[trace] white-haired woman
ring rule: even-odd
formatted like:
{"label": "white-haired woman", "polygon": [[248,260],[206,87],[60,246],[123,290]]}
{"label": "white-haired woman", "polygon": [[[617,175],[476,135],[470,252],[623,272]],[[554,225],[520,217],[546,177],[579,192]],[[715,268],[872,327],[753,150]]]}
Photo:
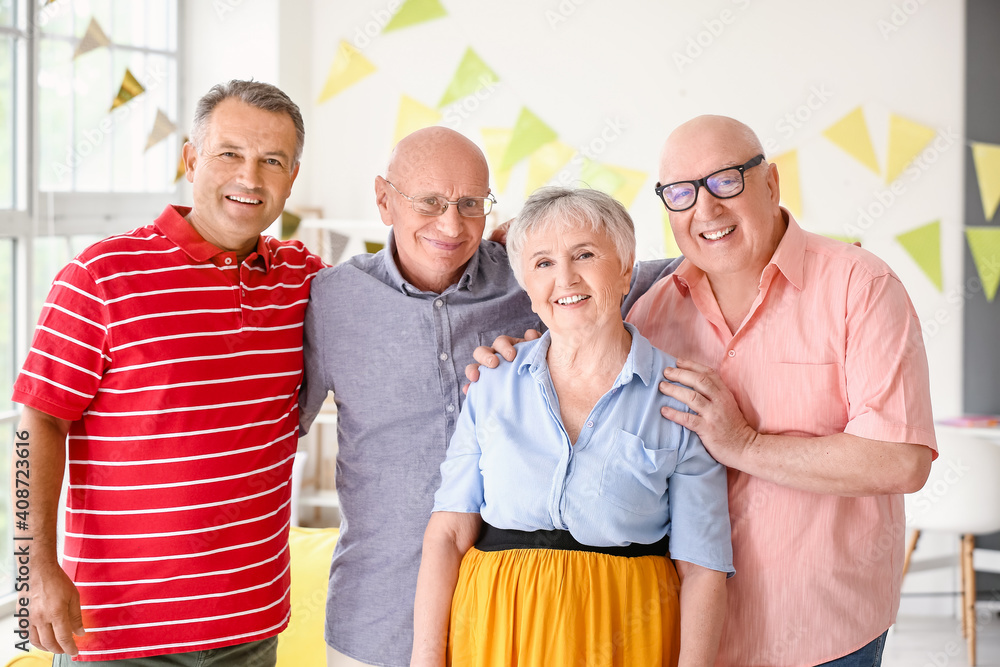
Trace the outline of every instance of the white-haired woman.
{"label": "white-haired woman", "polygon": [[686,409],[656,389],[664,367],[675,363],[621,320],[620,305],[629,288],[635,250],[633,223],[622,205],[599,191],[543,188],[531,196],[507,234],[511,266],[548,331],[540,339],[520,344],[516,361],[483,371],[481,379],[470,390],[442,468],[442,482],[425,535],[415,603],[415,638],[411,665],[512,666],[713,666],[725,610],[725,577],[733,572],[725,469],[711,458],[695,434],[659,416],[662,405]]}

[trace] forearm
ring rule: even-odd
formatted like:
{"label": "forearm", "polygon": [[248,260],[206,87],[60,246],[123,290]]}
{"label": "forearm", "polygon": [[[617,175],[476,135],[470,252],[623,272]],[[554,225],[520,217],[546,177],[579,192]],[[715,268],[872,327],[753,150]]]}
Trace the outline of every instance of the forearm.
{"label": "forearm", "polygon": [[462,559],[472,544],[468,531],[457,533],[449,530],[440,513],[434,513],[424,537],[421,565],[419,570],[414,605],[414,639],[411,657],[411,666],[424,665],[439,667],[445,664],[451,606]]}
{"label": "forearm", "polygon": [[[15,472],[12,481],[12,491],[14,498],[14,507],[18,508],[18,491],[27,489],[29,498],[26,520],[15,522],[15,536],[31,539],[32,564],[37,568],[57,564],[56,531],[59,498],[63,480],[65,461],[65,442],[70,423],[33,409],[26,407],[17,429],[19,440],[28,444],[15,447],[12,468]],[[18,480],[24,480],[28,485],[18,484]]]}
{"label": "forearm", "polygon": [[681,581],[680,603],[681,637],[679,667],[712,667],[715,663],[726,612],[726,574],[682,561],[674,562]]}
{"label": "forearm", "polygon": [[783,435],[756,434],[748,445],[740,450],[727,450],[721,453],[720,462],[754,476],[780,485],[816,493],[846,496],[862,496],[909,493],[919,490],[929,474],[932,456],[931,448],[921,445],[871,440],[844,433],[814,437]]}

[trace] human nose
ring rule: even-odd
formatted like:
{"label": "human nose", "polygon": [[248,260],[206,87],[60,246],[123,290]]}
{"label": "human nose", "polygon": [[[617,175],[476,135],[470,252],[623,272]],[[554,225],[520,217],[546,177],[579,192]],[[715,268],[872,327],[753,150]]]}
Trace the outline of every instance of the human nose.
{"label": "human nose", "polygon": [[460,235],[464,225],[464,221],[458,212],[457,205],[449,204],[446,210],[439,216],[437,225],[439,230],[443,233],[451,237],[456,237]]}
{"label": "human nose", "polygon": [[575,285],[579,280],[579,275],[572,261],[566,261],[558,263],[557,275],[558,285],[563,288]]}
{"label": "human nose", "polygon": [[696,200],[691,209],[696,219],[712,219],[716,217],[723,206],[722,201],[713,195],[704,184],[699,184]]}
{"label": "human nose", "polygon": [[248,189],[253,190],[262,186],[261,170],[259,164],[253,160],[243,160],[238,168],[237,175],[237,181],[239,185]]}

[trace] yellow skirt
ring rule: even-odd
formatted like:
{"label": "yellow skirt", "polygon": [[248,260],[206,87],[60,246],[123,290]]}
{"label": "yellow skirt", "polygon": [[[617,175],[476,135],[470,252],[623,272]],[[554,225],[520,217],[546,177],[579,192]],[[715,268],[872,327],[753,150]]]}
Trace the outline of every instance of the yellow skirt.
{"label": "yellow skirt", "polygon": [[485,552],[472,547],[462,561],[452,605],[449,634],[448,664],[460,667],[676,667],[680,643],[679,582],[672,561],[663,556],[624,557],[578,551],[543,549],[515,549]]}

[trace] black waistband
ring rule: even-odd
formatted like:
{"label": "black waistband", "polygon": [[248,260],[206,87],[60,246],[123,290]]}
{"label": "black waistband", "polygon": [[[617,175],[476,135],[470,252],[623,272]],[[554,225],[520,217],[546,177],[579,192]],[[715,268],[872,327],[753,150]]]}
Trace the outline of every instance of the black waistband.
{"label": "black waistband", "polygon": [[566,530],[541,530],[529,532],[496,528],[483,521],[481,532],[475,547],[481,551],[497,551],[509,549],[548,549],[581,551],[625,557],[637,557],[653,555],[667,555],[669,550],[669,540],[667,536],[653,544],[643,544],[635,543],[619,547],[607,547],[586,545],[579,542]]}

